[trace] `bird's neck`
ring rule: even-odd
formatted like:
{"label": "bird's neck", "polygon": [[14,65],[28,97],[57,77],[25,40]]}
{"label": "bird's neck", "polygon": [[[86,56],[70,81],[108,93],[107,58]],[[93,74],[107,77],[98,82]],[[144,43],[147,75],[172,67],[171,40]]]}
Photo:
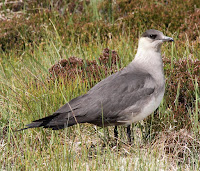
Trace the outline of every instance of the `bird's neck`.
{"label": "bird's neck", "polygon": [[160,50],[156,51],[158,50],[146,50],[140,49],[138,48],[137,54],[136,54],[134,59],[133,62],[138,63],[138,65],[148,66],[147,67],[147,68],[152,67],[150,68],[155,67],[160,67],[158,68],[162,67],[163,69],[163,64],[161,55],[161,51]]}
{"label": "bird's neck", "polygon": [[138,48],[137,54],[136,55],[133,61],[132,60],[132,65],[137,68],[141,68],[147,72],[148,73],[152,75],[152,77],[159,82],[164,82],[164,78],[163,63],[160,50],[156,51],[158,50],[153,51],[153,50],[150,51],[146,50],[142,50]]}

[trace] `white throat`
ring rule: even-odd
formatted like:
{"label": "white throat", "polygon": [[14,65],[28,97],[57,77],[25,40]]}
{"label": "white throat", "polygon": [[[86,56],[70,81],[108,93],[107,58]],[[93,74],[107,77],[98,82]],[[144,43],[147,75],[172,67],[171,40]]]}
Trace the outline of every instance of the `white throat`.
{"label": "white throat", "polygon": [[132,65],[135,67],[141,68],[145,70],[149,73],[159,82],[162,81],[160,82],[164,83],[164,78],[163,63],[161,55],[161,47],[162,43],[158,42],[157,43],[157,44],[149,42],[150,40],[144,38],[140,38],[140,39],[137,52],[134,59],[131,64]]}

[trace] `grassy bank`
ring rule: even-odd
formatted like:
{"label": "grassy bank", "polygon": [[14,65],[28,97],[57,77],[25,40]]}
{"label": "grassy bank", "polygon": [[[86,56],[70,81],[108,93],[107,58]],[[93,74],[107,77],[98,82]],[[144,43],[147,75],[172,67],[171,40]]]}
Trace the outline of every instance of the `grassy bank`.
{"label": "grassy bank", "polygon": [[[188,20],[180,24],[179,20],[185,21],[187,12],[197,26],[199,24],[194,16],[197,12],[198,4],[194,1],[184,1],[185,9],[178,19],[177,24],[170,28],[170,23],[177,23],[168,21],[168,26],[158,24],[159,16],[153,16],[145,11],[146,6],[144,2],[133,8],[133,4],[124,4],[120,1],[110,6],[100,2],[95,5],[95,0],[88,3],[84,1],[82,12],[81,6],[78,2],[75,11],[69,3],[65,4],[66,10],[62,17],[56,9],[49,11],[49,2],[42,7],[47,11],[32,12],[29,19],[34,19],[35,27],[38,23],[38,32],[29,32],[31,20],[25,21],[26,27],[20,25],[14,30],[12,25],[18,20],[7,21],[10,29],[8,33],[16,38],[1,36],[0,65],[0,165],[2,170],[200,170],[200,128],[199,119],[200,109],[199,88],[200,64],[199,60],[200,52],[199,40],[200,35],[198,27],[187,28],[185,32],[180,28],[185,24],[191,27]],[[55,131],[40,128],[14,132],[34,120],[51,114],[68,101],[87,92],[91,87],[106,76],[105,71],[100,69],[100,78],[86,76],[84,79],[79,75],[73,79],[66,80],[62,78],[50,79],[49,69],[60,60],[75,56],[88,61],[96,60],[99,65],[99,58],[102,54],[103,49],[108,48],[116,51],[119,56],[116,66],[115,71],[126,66],[133,59],[137,49],[138,36],[146,29],[143,24],[140,28],[140,17],[147,16],[151,19],[147,26],[162,30],[166,35],[175,38],[175,43],[165,44],[162,48],[163,59],[165,64],[166,88],[165,96],[158,110],[143,121],[132,125],[132,134],[134,141],[132,145],[127,144],[125,128],[121,125],[118,145],[116,145],[113,134],[113,127],[103,129],[87,124],[77,125],[63,130]],[[150,4],[152,11],[164,8],[170,12],[173,4],[161,5],[152,2]],[[138,10],[142,13],[133,17],[131,13],[132,9]],[[22,8],[24,13],[28,15],[29,6],[25,4]],[[123,22],[119,23],[119,17],[123,17]],[[172,12],[178,16],[178,10]],[[22,16],[19,21],[23,20],[26,16]],[[4,12],[9,7],[5,5]],[[80,20],[83,25],[77,25]],[[96,25],[102,27],[96,30]],[[140,5],[141,9],[136,8]],[[176,7],[182,8],[182,5]]]}

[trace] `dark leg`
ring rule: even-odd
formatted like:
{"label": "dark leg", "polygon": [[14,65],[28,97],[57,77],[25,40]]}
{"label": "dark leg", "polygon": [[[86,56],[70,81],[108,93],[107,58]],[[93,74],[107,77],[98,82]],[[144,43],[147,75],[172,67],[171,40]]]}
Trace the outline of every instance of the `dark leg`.
{"label": "dark leg", "polygon": [[118,133],[117,126],[115,126],[114,131],[114,135],[115,139],[118,139]]}
{"label": "dark leg", "polygon": [[127,135],[129,143],[131,143],[131,133],[130,126],[132,125],[128,125],[127,128]]}

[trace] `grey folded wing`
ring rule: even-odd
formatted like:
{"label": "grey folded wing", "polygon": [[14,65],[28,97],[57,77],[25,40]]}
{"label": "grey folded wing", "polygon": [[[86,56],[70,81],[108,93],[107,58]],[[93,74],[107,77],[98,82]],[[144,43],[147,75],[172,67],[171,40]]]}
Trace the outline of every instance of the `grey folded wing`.
{"label": "grey folded wing", "polygon": [[41,119],[34,121],[26,126],[29,128],[38,127],[50,128],[55,129],[61,129],[66,127],[71,126],[77,123],[92,123],[101,126],[115,125],[119,124],[118,120],[126,120],[126,115],[122,112],[131,106],[135,105],[135,109],[134,107],[133,110],[136,114],[142,108],[141,105],[143,105],[148,98],[154,93],[155,88],[155,84],[153,78],[148,73],[136,72],[123,72],[123,70],[108,77],[100,82],[91,89],[84,95],[71,100],[69,103],[67,103],[51,115]]}
{"label": "grey folded wing", "polygon": [[88,92],[86,98],[82,102],[80,109],[80,114],[78,111],[77,115],[78,117],[82,113],[85,119],[85,122],[93,123],[99,126],[117,125],[121,123],[117,121],[126,120],[126,112],[125,114],[126,109],[132,106],[136,106],[132,110],[135,114],[139,113],[145,103],[149,101],[153,95],[155,91],[156,85],[154,80],[149,73],[135,72],[119,72],[105,79],[101,82],[95,86]]}

